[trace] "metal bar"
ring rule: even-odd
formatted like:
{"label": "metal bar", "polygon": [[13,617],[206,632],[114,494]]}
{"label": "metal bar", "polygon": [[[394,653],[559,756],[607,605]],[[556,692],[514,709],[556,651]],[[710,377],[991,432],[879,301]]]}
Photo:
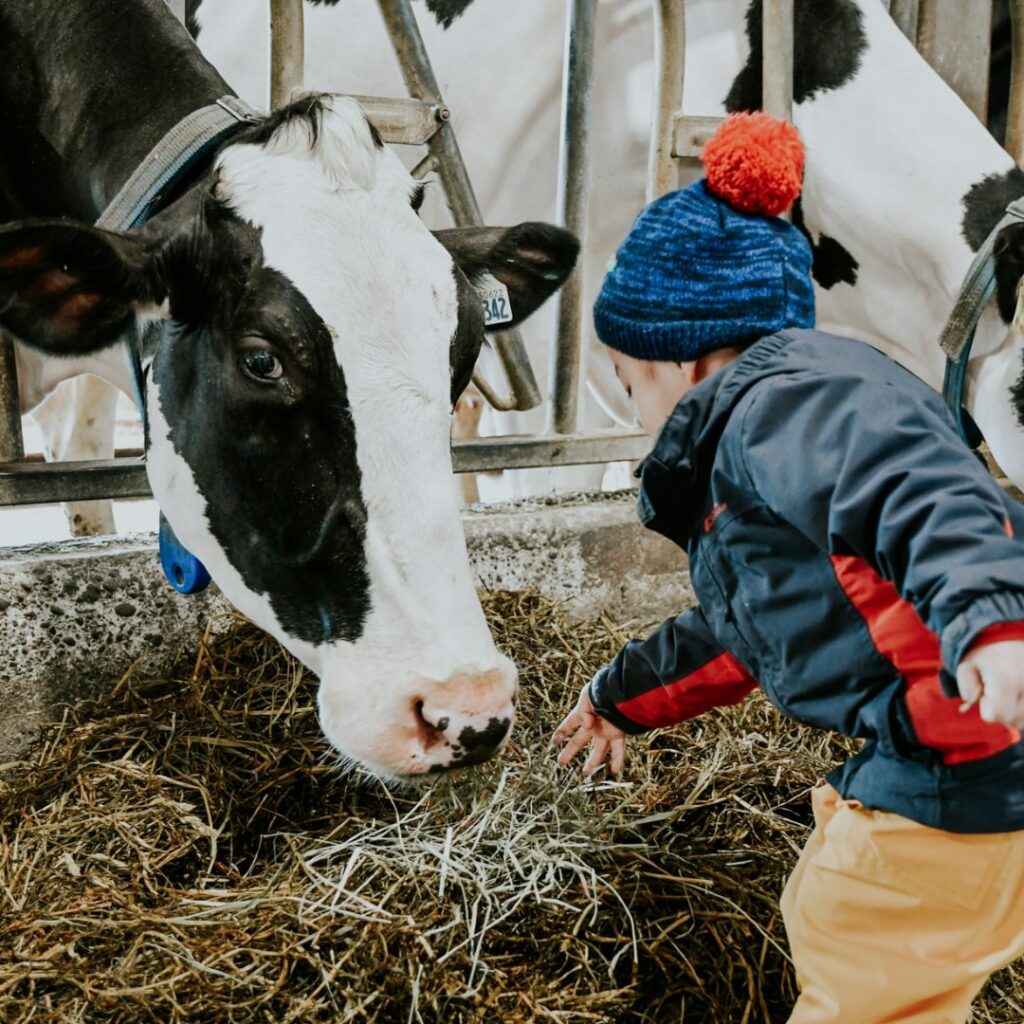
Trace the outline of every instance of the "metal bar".
{"label": "metal bar", "polygon": [[674,129],[672,151],[677,159],[698,159],[705,145],[722,122],[722,118],[712,116],[678,115],[672,120]]}
{"label": "metal bar", "polygon": [[969,0],[921,0],[917,46],[922,55],[984,124],[987,118],[989,66],[991,44],[992,4]]}
{"label": "metal bar", "polygon": [[304,80],[304,28],[302,0],[270,0],[270,70],[269,101],[270,109],[274,110],[288,102],[294,89],[302,89]]}
{"label": "metal bar", "polygon": [[514,411],[516,407],[514,395],[504,399],[497,393],[479,370],[475,370],[472,376],[472,382],[491,406],[498,411]]}
{"label": "metal bar", "polygon": [[[431,65],[409,0],[378,0],[378,5],[410,95],[416,99],[443,104],[438,84]],[[450,121],[446,121],[430,140],[429,146],[456,225],[481,225],[483,221]],[[521,411],[540,405],[541,395],[519,332],[514,330],[491,335],[491,342],[502,363],[511,385],[515,407]]]}
{"label": "metal bar", "polygon": [[640,433],[627,434],[611,430],[559,436],[539,436],[511,435],[500,437],[470,439],[454,442],[452,448],[454,472],[481,472],[542,466],[555,466],[593,464],[641,459],[650,451],[652,443],[650,436]]}
{"label": "metal bar", "polygon": [[905,36],[916,46],[918,36],[919,14],[919,0],[891,0],[889,7],[891,16]]}
{"label": "metal bar", "polygon": [[763,17],[762,106],[765,111],[776,117],[791,121],[793,96],[793,0],[763,0]]}
{"label": "metal bar", "polygon": [[[453,469],[457,473],[494,471],[507,469],[630,461],[643,457],[650,450],[651,440],[648,435],[609,430],[570,435],[550,436],[509,435],[501,437],[458,440],[452,443]],[[24,461],[0,465],[0,506],[52,503],[103,498],[125,499],[152,497],[144,464],[134,459],[112,459],[66,463],[47,463]]]}
{"label": "metal bar", "polygon": [[[584,250],[589,183],[590,129],[593,88],[594,49],[597,0],[568,0],[563,71],[561,119],[561,144],[559,156],[557,221],[578,236]],[[577,428],[582,338],[582,275],[578,273],[569,277],[558,294],[557,334],[550,361],[550,384],[552,395],[548,418],[548,432],[571,435]]]}
{"label": "metal bar", "polygon": [[1024,0],[1009,0],[1009,10],[1011,21],[1012,49],[1011,74],[1005,143],[1005,148],[1019,165],[1024,161]]}
{"label": "metal bar", "polygon": [[678,187],[679,175],[674,144],[676,136],[675,115],[681,110],[685,67],[685,27],[684,4],[676,0],[654,0],[655,21],[654,56],[657,77],[652,115],[652,126],[648,162],[646,197],[648,202]]}
{"label": "metal bar", "polygon": [[24,455],[17,370],[13,341],[0,331],[0,464],[19,461]]}
{"label": "metal bar", "polygon": [[427,175],[437,170],[437,160],[436,155],[428,151],[426,155],[415,165],[410,173],[415,179],[420,180],[424,179]]}
{"label": "metal bar", "polygon": [[41,463],[32,461],[0,464],[0,506],[52,503],[105,498],[131,498],[150,497],[151,493],[144,465],[141,461],[111,459],[74,462]]}
{"label": "metal bar", "polygon": [[449,119],[450,113],[447,108],[436,102],[411,99],[396,99],[357,95],[351,95],[359,104],[368,120],[374,125],[384,142],[403,145],[426,145],[438,130],[441,124]]}

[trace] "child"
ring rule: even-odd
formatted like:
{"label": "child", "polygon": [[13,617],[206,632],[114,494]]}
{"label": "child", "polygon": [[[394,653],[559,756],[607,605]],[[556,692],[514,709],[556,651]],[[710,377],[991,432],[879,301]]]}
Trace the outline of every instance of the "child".
{"label": "child", "polygon": [[967,1021],[971,1001],[992,972],[1024,953],[1024,651],[1024,542],[1024,511],[1001,491],[959,439],[939,395],[868,345],[815,332],[810,250],[801,233],[777,217],[799,194],[804,152],[794,128],[758,113],[729,118],[704,150],[707,179],[657,200],[642,212],[618,252],[594,309],[595,327],[655,444],[641,468],[640,515],[644,524],[685,548],[699,605],[628,645],[591,680],[556,733],[564,765],[589,743],[587,776],[609,758],[612,772],[620,772],[626,735],[680,722],[742,698],[758,685],[781,711],[810,724],[864,739],[863,750],[812,792],[816,825],[781,900],[801,992],[790,1024],[932,1024]]}

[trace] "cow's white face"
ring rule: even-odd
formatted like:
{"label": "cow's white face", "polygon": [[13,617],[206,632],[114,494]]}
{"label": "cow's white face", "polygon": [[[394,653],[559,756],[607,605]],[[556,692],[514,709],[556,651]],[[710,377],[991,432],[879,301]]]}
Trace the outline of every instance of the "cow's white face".
{"label": "cow's white face", "polygon": [[[451,475],[449,410],[469,375],[483,336],[483,316],[468,278],[486,270],[505,278],[520,317],[533,309],[564,280],[576,256],[574,239],[543,224],[432,235],[412,208],[419,189],[391,152],[380,145],[354,102],[318,97],[280,113],[220,154],[211,187],[169,231],[150,229],[159,239],[116,236],[113,247],[144,246],[128,253],[131,270],[149,283],[133,304],[169,297],[169,320],[149,365],[147,400],[150,441],[147,466],[154,493],[179,539],[203,561],[228,598],[320,675],[320,720],[339,752],[385,776],[413,775],[483,760],[498,750],[512,725],[516,669],[494,646],[475,593]],[[60,287],[98,292],[95,282],[73,272]],[[68,294],[61,309],[86,301]]]}

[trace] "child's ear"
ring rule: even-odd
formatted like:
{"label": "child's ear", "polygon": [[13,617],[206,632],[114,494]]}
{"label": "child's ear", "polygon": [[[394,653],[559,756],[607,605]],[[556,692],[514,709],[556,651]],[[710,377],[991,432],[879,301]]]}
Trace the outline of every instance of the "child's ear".
{"label": "child's ear", "polygon": [[[500,293],[502,287],[507,290],[509,309],[501,309],[501,316],[487,317],[488,329],[498,330],[516,325],[531,314],[565,282],[574,267],[579,250],[579,242],[569,231],[546,223],[528,222],[509,228],[474,227],[435,231],[435,236],[446,248],[474,286],[485,296],[490,289]],[[496,280],[498,287],[488,280],[488,275]]]}
{"label": "child's ear", "polygon": [[680,366],[687,380],[687,383],[692,387],[701,382],[712,372],[711,361],[707,356],[702,356],[696,360],[680,363]]}

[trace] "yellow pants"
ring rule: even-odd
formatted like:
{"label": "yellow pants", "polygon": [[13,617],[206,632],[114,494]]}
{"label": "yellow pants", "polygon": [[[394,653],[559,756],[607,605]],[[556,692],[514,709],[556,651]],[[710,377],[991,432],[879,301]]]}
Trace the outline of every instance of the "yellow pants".
{"label": "yellow pants", "polygon": [[961,835],[930,828],[895,814],[867,810],[855,801],[845,801],[827,784],[813,791],[815,828],[782,895],[781,906],[801,992],[788,1024],[966,1024],[971,1003],[990,974],[1024,954],[1024,832]]}

